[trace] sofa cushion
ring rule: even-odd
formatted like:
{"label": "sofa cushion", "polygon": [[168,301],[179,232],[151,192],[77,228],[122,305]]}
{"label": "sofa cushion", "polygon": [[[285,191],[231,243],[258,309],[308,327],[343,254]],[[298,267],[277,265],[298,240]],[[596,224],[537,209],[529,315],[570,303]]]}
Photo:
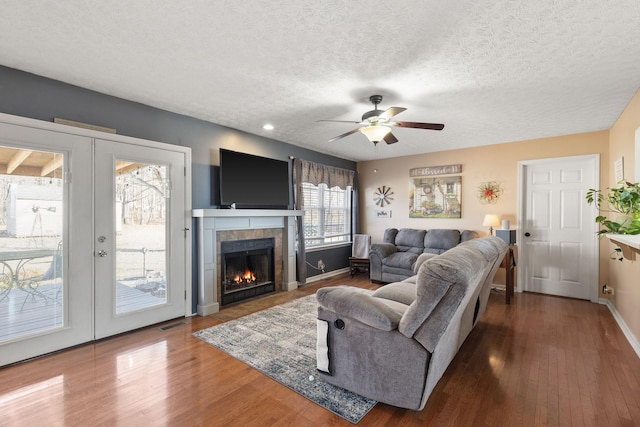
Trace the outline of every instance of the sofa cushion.
{"label": "sofa cushion", "polygon": [[465,242],[474,239],[479,238],[479,234],[476,231],[472,230],[463,230],[461,234],[460,242]]}
{"label": "sofa cushion", "polygon": [[416,286],[415,282],[403,281],[389,284],[376,290],[372,295],[377,298],[395,301],[408,305],[414,302],[416,298]]}
{"label": "sofa cushion", "polygon": [[394,228],[390,228],[385,230],[383,238],[383,243],[388,243],[396,245],[395,244],[395,240],[398,233],[398,229]]}
{"label": "sofa cushion", "polygon": [[336,287],[328,287],[319,289],[316,293],[316,298],[320,306],[332,311],[353,319],[377,329],[385,331],[390,331],[396,329],[400,320],[406,309],[406,305],[391,301],[391,304],[387,304],[381,299],[375,298],[370,294],[364,292],[360,289],[347,286],[340,286]]}
{"label": "sofa cushion", "polygon": [[[424,244],[424,238],[427,230],[407,229],[402,229],[398,231],[396,236],[395,243],[399,251],[406,252],[410,252],[419,254],[423,252]],[[407,267],[411,269],[411,266]]]}
{"label": "sofa cushion", "polygon": [[391,254],[384,259],[384,263],[386,267],[396,268],[407,269],[411,270],[419,255],[415,253],[411,252],[397,252]]}
{"label": "sofa cushion", "polygon": [[[419,255],[417,259],[413,266],[413,270],[416,275],[423,263],[436,256],[437,256],[437,254],[431,253],[422,253],[424,254]],[[415,279],[414,282],[415,284]]]}
{"label": "sofa cushion", "polygon": [[460,243],[460,231],[453,229],[433,229],[426,232],[424,239],[424,252],[429,253],[440,254],[454,247]]}

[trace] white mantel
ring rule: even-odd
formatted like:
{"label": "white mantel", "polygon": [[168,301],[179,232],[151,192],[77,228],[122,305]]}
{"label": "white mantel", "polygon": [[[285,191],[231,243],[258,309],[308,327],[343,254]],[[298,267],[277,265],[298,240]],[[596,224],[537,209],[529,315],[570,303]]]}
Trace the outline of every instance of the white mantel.
{"label": "white mantel", "polygon": [[283,228],[283,260],[284,264],[283,277],[283,289],[292,290],[299,286],[296,280],[295,243],[295,218],[304,214],[301,210],[233,209],[193,209],[191,217],[196,218],[197,234],[198,293],[197,311],[199,315],[205,316],[219,311],[219,303],[217,299],[218,274],[216,231],[254,229]]}

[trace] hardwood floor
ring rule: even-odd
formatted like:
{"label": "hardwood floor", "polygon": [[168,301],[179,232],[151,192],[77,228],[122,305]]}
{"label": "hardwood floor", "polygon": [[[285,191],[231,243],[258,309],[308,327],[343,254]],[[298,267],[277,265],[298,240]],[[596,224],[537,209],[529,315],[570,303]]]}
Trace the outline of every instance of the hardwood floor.
{"label": "hardwood floor", "polygon": [[[36,426],[43,425],[92,426],[96,425],[145,426],[175,425],[180,426],[347,426],[348,422],[211,346],[193,337],[192,332],[315,292],[319,287],[346,283],[365,288],[377,288],[364,276],[343,276],[290,292],[281,293],[229,307],[212,316],[181,319],[64,351],[24,363],[0,369],[0,426]],[[583,426],[623,426],[640,425],[640,361],[606,307],[588,302],[533,294],[517,294],[511,305],[504,305],[504,294],[492,293],[488,309],[436,387],[424,410],[419,412],[401,409],[378,403],[358,425],[363,426],[423,425],[444,426]]]}

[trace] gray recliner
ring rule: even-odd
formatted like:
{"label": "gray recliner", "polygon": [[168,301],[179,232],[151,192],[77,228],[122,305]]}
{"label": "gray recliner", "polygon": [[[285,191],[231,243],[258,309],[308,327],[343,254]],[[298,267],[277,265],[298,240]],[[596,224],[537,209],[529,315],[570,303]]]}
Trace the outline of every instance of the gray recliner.
{"label": "gray recliner", "polygon": [[369,398],[400,407],[419,410],[425,406],[428,397],[481,315],[485,311],[493,278],[508,247],[506,243],[497,237],[490,236],[465,242],[439,255],[422,261],[417,276],[379,288],[375,292],[344,286],[322,288],[317,291],[318,309],[318,371],[322,380]]}

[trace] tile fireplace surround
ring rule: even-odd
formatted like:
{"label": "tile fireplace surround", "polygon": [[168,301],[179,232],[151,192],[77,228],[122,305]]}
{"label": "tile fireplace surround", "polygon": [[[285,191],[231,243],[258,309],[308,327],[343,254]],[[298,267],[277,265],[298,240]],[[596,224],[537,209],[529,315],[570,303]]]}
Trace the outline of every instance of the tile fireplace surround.
{"label": "tile fireplace surround", "polygon": [[198,296],[197,313],[202,317],[219,311],[219,277],[218,264],[219,232],[223,232],[235,230],[249,230],[282,229],[282,284],[276,284],[277,289],[292,290],[297,288],[296,274],[295,233],[295,217],[303,215],[301,210],[222,209],[221,209],[193,209],[191,217],[196,218],[197,236]]}

